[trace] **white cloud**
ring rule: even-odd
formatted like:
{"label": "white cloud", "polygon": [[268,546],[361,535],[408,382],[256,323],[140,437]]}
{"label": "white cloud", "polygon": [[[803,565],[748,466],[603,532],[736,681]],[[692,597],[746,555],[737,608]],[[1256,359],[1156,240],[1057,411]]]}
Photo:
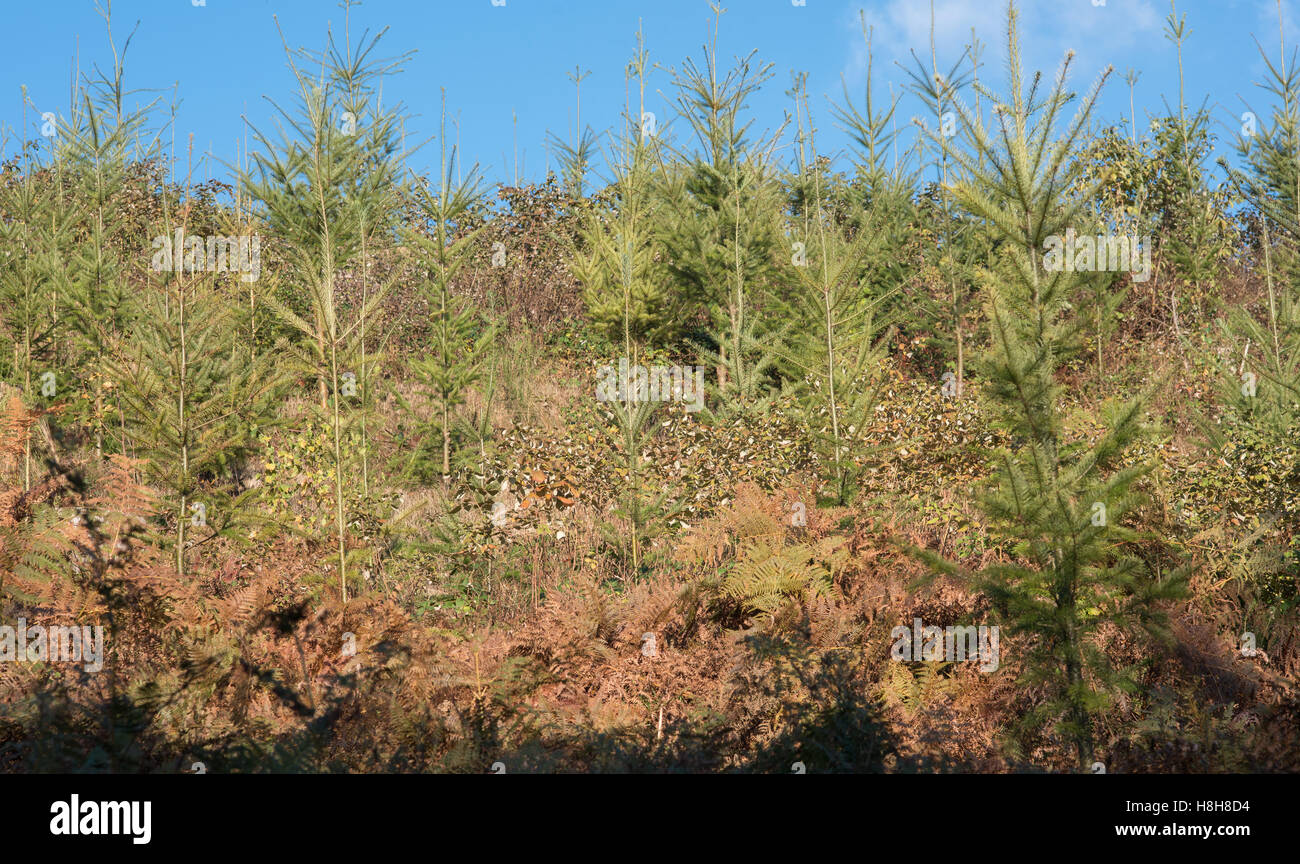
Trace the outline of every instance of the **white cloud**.
{"label": "white cloud", "polygon": [[[1075,51],[1074,74],[1090,78],[1128,52],[1160,39],[1164,17],[1149,0],[1105,0],[1106,6],[1094,6],[1091,0],[1019,0],[1017,4],[1022,65],[1027,75],[1037,70],[1054,74],[1067,50]],[[984,47],[982,77],[995,77],[1006,62],[1006,3],[1001,0],[933,0],[933,35],[939,68],[949,68],[970,42],[972,27]],[[887,80],[900,81],[901,71],[892,65],[895,60],[910,68],[914,65],[908,51],[914,51],[928,66],[931,35],[931,4],[920,0],[869,0],[865,3],[866,23],[873,28],[873,47],[881,85]],[[844,16],[854,39],[854,53],[845,75],[851,86],[860,85],[865,76],[865,50],[860,43],[858,9],[863,3],[852,3]]]}

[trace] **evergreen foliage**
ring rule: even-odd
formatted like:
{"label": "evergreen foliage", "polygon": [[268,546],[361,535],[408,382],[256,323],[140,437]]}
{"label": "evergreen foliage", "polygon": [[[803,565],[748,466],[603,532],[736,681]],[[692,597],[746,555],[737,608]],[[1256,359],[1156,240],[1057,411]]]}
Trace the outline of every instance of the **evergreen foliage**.
{"label": "evergreen foliage", "polygon": [[[252,155],[252,168],[241,176],[245,191],[260,208],[266,229],[284,241],[290,268],[307,304],[303,311],[276,297],[265,298],[274,311],[302,337],[290,356],[318,380],[320,413],[328,419],[332,435],[332,468],[335,491],[335,519],[340,595],[347,599],[347,543],[343,484],[352,459],[344,458],[345,426],[357,402],[356,384],[366,322],[373,322],[392,282],[379,286],[359,308],[348,310],[339,302],[338,271],[359,259],[362,242],[380,221],[378,215],[400,179],[399,113],[379,100],[377,82],[401,63],[372,57],[383,32],[340,54],[331,32],[325,53],[285,50],[299,90],[296,114],[276,106],[284,123],[277,143],[266,133],[254,130],[261,151]],[[318,63],[319,71],[314,78],[300,63]]]}
{"label": "evergreen foliage", "polygon": [[[1143,410],[1150,392],[1107,410],[1105,432],[1094,442],[1066,437],[1062,427],[1061,386],[1056,377],[1064,360],[1077,350],[1082,322],[1069,311],[1097,274],[1043,268],[1047,238],[1064,235],[1081,212],[1082,200],[1070,194],[1080,168],[1074,157],[1106,74],[1085,94],[1073,119],[1062,121],[1072,94],[1067,88],[1068,54],[1054,83],[1043,93],[1039,75],[1024,83],[1020,62],[1016,9],[1010,6],[1008,34],[1008,96],[983,93],[993,104],[993,129],[962,105],[962,130],[971,150],[956,156],[961,175],[953,188],[954,200],[1003,240],[1007,266],[985,274],[986,310],[993,338],[982,364],[999,424],[1014,444],[996,455],[995,482],[981,505],[1014,554],[1014,559],[967,574],[1004,618],[1011,632],[1031,637],[1024,684],[1043,688],[1045,698],[1023,717],[1022,733],[1030,735],[1051,724],[1073,747],[1080,770],[1087,770],[1094,756],[1096,716],[1116,693],[1136,691],[1133,669],[1115,668],[1096,644],[1098,632],[1112,626],[1167,640],[1160,602],[1179,595],[1184,577],[1181,573],[1152,573],[1133,549],[1138,535],[1122,522],[1139,500],[1134,486],[1151,465],[1117,466],[1126,449],[1144,436]],[[949,573],[959,570],[930,554],[927,558]]]}
{"label": "evergreen foliage", "polygon": [[445,115],[440,143],[441,163],[436,190],[425,183],[414,187],[419,229],[410,232],[412,248],[416,250],[424,277],[419,286],[429,309],[430,351],[412,363],[412,369],[431,407],[427,416],[416,422],[417,446],[412,450],[410,467],[421,480],[440,475],[445,483],[451,475],[457,409],[465,403],[467,391],[481,379],[494,339],[494,331],[462,297],[453,295],[453,284],[459,270],[468,263],[481,228],[465,230],[468,218],[486,205],[476,168],[462,181],[453,180],[454,163],[447,158]]}

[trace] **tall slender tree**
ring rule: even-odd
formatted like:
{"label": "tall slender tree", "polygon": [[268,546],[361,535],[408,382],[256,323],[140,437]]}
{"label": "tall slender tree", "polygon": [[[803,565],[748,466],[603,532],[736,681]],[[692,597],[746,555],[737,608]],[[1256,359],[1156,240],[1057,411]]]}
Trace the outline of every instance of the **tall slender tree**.
{"label": "tall slender tree", "polygon": [[[644,96],[648,57],[639,31],[637,49],[628,67],[628,91],[636,82],[639,108],[634,114],[630,100],[625,108],[621,133],[614,139],[618,146],[608,160],[612,167],[607,205],[590,212],[581,232],[579,247],[572,255],[572,270],[582,285],[592,315],[623,348],[619,363],[637,368],[647,341],[674,324],[667,312],[671,299],[663,287],[660,247],[655,237],[654,208],[662,144],[646,120]],[[623,486],[613,511],[631,530],[605,525],[606,540],[617,548],[629,548],[632,573],[639,576],[647,544],[664,531],[673,508],[667,506],[667,493],[654,491],[648,481],[645,455],[657,427],[651,422],[659,406],[634,383],[627,392],[604,392],[603,406],[611,413],[615,425],[606,428],[604,416],[597,425],[606,431],[606,441],[622,464]],[[660,398],[671,398],[673,394],[660,394]]]}
{"label": "tall slender tree", "polygon": [[[267,304],[308,342],[295,353],[300,366],[318,378],[319,408],[331,428],[337,552],[341,597],[347,601],[347,551],[344,487],[350,461],[344,454],[345,425],[358,397],[356,386],[364,326],[375,321],[381,302],[392,286],[391,281],[376,287],[358,307],[348,308],[340,300],[338,271],[358,261],[363,237],[382,221],[378,215],[401,179],[400,115],[394,107],[380,104],[378,82],[399,68],[405,58],[381,59],[373,55],[386,30],[340,52],[330,31],[324,52],[284,49],[298,88],[298,108],[293,114],[275,105],[283,123],[278,141],[254,129],[260,152],[253,154],[251,168],[240,176],[245,192],[258,206],[270,232],[283,240],[297,291],[284,298],[266,297]],[[308,62],[320,70],[313,76],[302,66]]]}
{"label": "tall slender tree", "polygon": [[[412,362],[412,369],[431,406],[428,415],[417,420],[417,442],[408,465],[420,477],[441,476],[444,484],[449,481],[453,462],[453,433],[457,425],[457,409],[466,402],[467,393],[481,378],[494,340],[494,322],[485,322],[463,298],[452,293],[457,273],[471,260],[483,223],[472,229],[466,228],[485,207],[485,197],[476,166],[463,180],[454,179],[456,151],[448,152],[446,140],[445,94],[440,133],[440,164],[436,188],[426,183],[415,184],[414,197],[418,218],[409,235],[424,277],[420,285],[429,309],[429,353]],[[431,460],[428,442],[433,441],[436,457]]]}
{"label": "tall slender tree", "polygon": [[243,492],[233,483],[234,466],[254,451],[260,424],[267,421],[272,400],[281,390],[271,354],[250,362],[240,342],[242,305],[231,301],[218,279],[237,280],[253,274],[243,272],[222,276],[217,268],[234,269],[239,242],[218,241],[225,247],[210,272],[198,251],[217,246],[190,234],[190,206],[183,206],[180,224],[174,223],[171,202],[164,196],[162,220],[156,228],[169,245],[178,234],[182,245],[157,252],[152,277],[139,299],[142,314],[109,366],[112,381],[123,397],[125,422],[136,445],[135,456],[145,459],[145,476],[159,496],[160,509],[170,513],[176,571],[183,577],[187,572],[187,549],[195,535],[211,537],[232,532],[240,524],[253,490]]}
{"label": "tall slender tree", "polygon": [[1015,4],[1008,11],[1009,96],[982,94],[993,102],[993,129],[958,102],[967,149],[953,151],[960,175],[952,190],[955,202],[1003,242],[1004,263],[985,275],[986,309],[993,341],[983,361],[996,423],[1013,443],[997,454],[995,479],[981,506],[1015,557],[970,574],[932,554],[925,556],[942,571],[965,576],[990,599],[1011,630],[1030,639],[1024,681],[1042,687],[1047,697],[1023,718],[1022,733],[1052,725],[1068,740],[1080,770],[1086,770],[1094,757],[1094,717],[1113,693],[1136,687],[1126,670],[1113,668],[1094,640],[1101,627],[1114,627],[1155,638],[1166,637],[1159,603],[1181,591],[1181,574],[1152,574],[1130,548],[1136,535],[1122,521],[1137,499],[1133,486],[1150,466],[1121,464],[1127,447],[1143,435],[1143,409],[1151,391],[1105,411],[1106,431],[1093,443],[1069,434],[1064,425],[1057,371],[1078,346],[1082,322],[1069,311],[1095,274],[1045,266],[1049,238],[1063,236],[1082,211],[1086,197],[1071,194],[1081,169],[1076,153],[1107,71],[1084,96],[1072,121],[1061,118],[1073,95],[1066,85],[1072,55],[1067,55],[1054,85],[1042,92],[1037,74],[1027,86],[1022,78]]}
{"label": "tall slender tree", "polygon": [[685,299],[708,316],[710,346],[702,353],[716,363],[718,391],[729,401],[743,405],[760,393],[771,359],[758,346],[765,343],[766,322],[776,318],[781,297],[773,289],[778,279],[777,256],[785,249],[780,222],[783,197],[773,152],[784,126],[764,141],[753,138],[745,115],[746,103],[771,76],[771,64],[759,64],[751,51],[723,75],[716,50],[722,8],[714,4],[714,28],[701,65],[690,59],[674,76],[678,111],[694,137],[694,147],[686,152],[663,148],[661,233],[672,272]]}
{"label": "tall slender tree", "polygon": [[[31,410],[52,400],[43,397],[45,373],[55,373],[55,353],[61,334],[55,309],[58,287],[65,279],[61,251],[69,246],[77,214],[61,200],[54,171],[42,166],[36,157],[36,144],[24,138],[20,151],[0,172],[0,244],[6,250],[0,263],[0,342],[9,349],[0,361],[6,379],[21,391],[24,405]],[[24,427],[26,436],[23,451],[23,490],[32,489],[33,440],[42,418]],[[56,383],[54,399],[59,399]]]}
{"label": "tall slender tree", "polygon": [[131,178],[133,169],[158,154],[158,135],[149,136],[149,125],[158,99],[133,108],[127,102],[135,93],[124,86],[125,59],[132,37],[118,50],[112,35],[111,4],[99,9],[106,23],[113,64],[107,72],[97,67],[79,83],[69,117],[60,118],[56,125],[57,169],[69,182],[73,194],[84,202],[85,240],[73,246],[68,257],[67,306],[73,326],[68,327],[75,356],[70,371],[89,394],[86,418],[91,427],[97,457],[104,456],[106,431],[113,425],[112,404],[103,369],[137,316],[128,282],[131,273],[126,250],[135,248],[136,240],[128,235],[132,224],[115,212],[115,204]]}
{"label": "tall slender tree", "polygon": [[930,57],[928,66],[913,53],[916,69],[908,69],[912,90],[930,111],[935,126],[922,140],[931,140],[936,146],[934,162],[937,184],[939,233],[938,268],[948,287],[946,307],[935,310],[952,335],[950,344],[953,352],[956,396],[960,397],[964,391],[967,345],[966,319],[971,302],[965,278],[966,264],[959,252],[961,231],[954,213],[950,185],[950,167],[955,159],[951,151],[957,127],[956,103],[960,93],[970,82],[973,73],[963,69],[969,53],[965,51],[945,73],[939,68],[935,40],[935,9],[931,0]]}
{"label": "tall slender tree", "polygon": [[[1229,395],[1242,419],[1258,421],[1282,434],[1300,417],[1300,67],[1294,53],[1287,59],[1279,5],[1279,58],[1275,63],[1261,47],[1260,52],[1268,74],[1261,87],[1274,102],[1268,112],[1250,112],[1256,117],[1265,116],[1260,128],[1238,136],[1237,147],[1243,167],[1236,168],[1220,162],[1240,196],[1255,210],[1260,228],[1259,246],[1264,265],[1267,307],[1259,318],[1244,308],[1232,314],[1229,327],[1244,345],[1241,364],[1228,369]],[[1256,379],[1253,386],[1246,386],[1247,371]]]}
{"label": "tall slender tree", "polygon": [[[813,438],[822,469],[824,486],[832,503],[843,505],[853,500],[863,465],[865,435],[874,418],[874,407],[881,382],[880,365],[884,355],[883,345],[877,339],[878,311],[886,292],[877,293],[861,279],[862,261],[879,251],[882,234],[871,211],[861,216],[857,228],[839,225],[823,202],[824,164],[816,156],[810,116],[807,140],[812,159],[801,158],[798,185],[809,189],[812,196],[801,220],[796,220],[796,233],[806,250],[805,260],[796,267],[797,287],[793,304],[796,316],[785,332],[776,353],[798,399],[805,424]],[[886,204],[882,201],[874,205],[883,210]]]}

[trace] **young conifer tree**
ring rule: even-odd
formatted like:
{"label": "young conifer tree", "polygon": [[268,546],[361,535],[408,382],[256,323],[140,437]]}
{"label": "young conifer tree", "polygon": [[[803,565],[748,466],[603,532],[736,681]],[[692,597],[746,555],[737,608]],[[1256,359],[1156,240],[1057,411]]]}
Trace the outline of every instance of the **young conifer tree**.
{"label": "young conifer tree", "polygon": [[896,155],[895,117],[901,95],[893,94],[882,110],[873,88],[874,58],[872,30],[865,24],[865,12],[861,12],[862,29],[867,61],[866,77],[862,107],[858,107],[849,93],[847,83],[842,82],[844,93],[844,105],[832,105],[832,111],[842,129],[850,136],[853,146],[855,167],[869,200],[884,196],[891,188],[903,197],[910,196],[912,176],[901,170],[896,157],[891,161],[891,150]]}
{"label": "young conifer tree", "polygon": [[[377,214],[393,197],[393,185],[400,185],[402,153],[398,143],[401,117],[394,107],[380,104],[378,82],[401,66],[402,60],[379,59],[372,56],[385,31],[362,40],[344,56],[337,51],[331,30],[328,49],[320,54],[284,48],[298,88],[298,108],[292,114],[275,105],[284,123],[278,141],[255,129],[254,134],[261,151],[253,155],[251,169],[240,174],[244,190],[259,207],[271,234],[282,239],[299,293],[285,298],[265,297],[265,302],[308,343],[294,352],[299,367],[318,379],[319,410],[331,429],[337,551],[341,597],[346,602],[348,557],[344,487],[351,462],[344,450],[345,427],[359,398],[356,383],[361,360],[362,329],[376,320],[380,304],[393,283],[378,285],[363,304],[350,309],[340,302],[338,272],[359,260],[362,238],[381,221]],[[319,66],[315,76],[300,65],[304,62]],[[343,70],[339,58],[346,57],[351,67]]]}
{"label": "young conifer tree", "polygon": [[[1250,478],[1271,484],[1274,491],[1261,520],[1264,527],[1247,536],[1242,557],[1248,564],[1251,581],[1263,588],[1264,616],[1270,619],[1295,593],[1294,573],[1300,560],[1300,534],[1297,523],[1294,461],[1278,456],[1292,451],[1300,427],[1300,67],[1294,54],[1287,56],[1279,2],[1279,58],[1275,63],[1261,47],[1260,54],[1269,74],[1261,86],[1274,102],[1265,116],[1252,111],[1246,116],[1259,127],[1238,135],[1241,169],[1219,160],[1236,191],[1255,211],[1266,291],[1264,309],[1248,306],[1234,309],[1225,328],[1239,347],[1224,364],[1222,379],[1227,410],[1215,420],[1203,419],[1201,426],[1212,449]],[[1272,527],[1281,541],[1258,543],[1259,533]],[[1247,624],[1266,640],[1272,627]]]}
{"label": "young conifer tree", "polygon": [[842,506],[853,500],[862,468],[863,438],[874,417],[874,407],[882,378],[879,373],[884,350],[877,338],[877,312],[885,293],[873,294],[861,277],[863,262],[878,253],[883,234],[872,211],[860,215],[857,229],[838,224],[823,198],[825,163],[817,158],[810,115],[806,143],[800,128],[799,172],[792,185],[807,190],[808,201],[801,207],[803,218],[794,220],[794,234],[804,251],[795,267],[794,323],[784,331],[776,356],[792,382],[804,423],[813,439],[828,500]]}
{"label": "young conifer tree", "polygon": [[[366,155],[366,167],[355,184],[359,242],[358,262],[361,273],[361,304],[363,308],[369,303],[372,289],[371,260],[386,236],[391,237],[398,210],[402,203],[402,189],[397,180],[397,160],[403,158],[404,139],[396,134],[405,108],[400,104],[384,107],[382,85],[385,72],[396,69],[413,51],[395,60],[376,61],[369,55],[373,45],[356,44],[350,37],[350,16],[345,19],[344,39],[341,46],[331,38],[328,47],[328,64],[334,79],[344,120],[355,124],[358,118],[369,118],[368,122],[357,124],[355,134],[363,138],[360,148]],[[383,357],[384,338],[370,326],[368,318],[363,317],[358,323],[356,381],[358,402],[356,422],[359,427],[362,492],[367,497],[370,492],[370,433],[374,380]],[[358,0],[345,0],[344,7],[347,12]]]}
{"label": "young conifer tree", "polygon": [[1261,231],[1260,246],[1263,256],[1268,306],[1259,318],[1246,309],[1237,310],[1230,320],[1230,329],[1244,345],[1241,362],[1228,369],[1228,392],[1238,418],[1271,429],[1278,437],[1287,435],[1293,422],[1300,420],[1300,67],[1294,55],[1287,59],[1279,5],[1279,39],[1281,55],[1276,63],[1261,49],[1261,57],[1269,73],[1261,86],[1274,102],[1265,121],[1251,134],[1238,136],[1237,147],[1244,167],[1238,170],[1220,162],[1242,198],[1256,210]]}
{"label": "young conifer tree", "polygon": [[969,52],[964,52],[945,74],[938,65],[934,34],[935,9],[931,0],[931,30],[929,67],[913,53],[916,70],[908,70],[912,90],[930,111],[935,125],[927,137],[937,144],[934,160],[939,201],[937,210],[939,245],[938,269],[947,285],[946,303],[931,306],[931,312],[952,337],[938,340],[950,344],[954,360],[955,394],[959,398],[964,392],[967,345],[968,338],[966,320],[971,302],[969,287],[966,283],[967,262],[962,254],[965,238],[954,212],[950,186],[950,168],[954,160],[951,149],[956,130],[956,104],[961,92],[971,81],[964,67]]}
{"label": "young conifer tree", "polygon": [[1173,180],[1162,217],[1166,230],[1161,253],[1174,266],[1169,298],[1172,328],[1181,337],[1180,316],[1184,298],[1179,297],[1179,283],[1191,290],[1193,300],[1198,305],[1209,298],[1218,276],[1220,260],[1229,254],[1226,226],[1217,214],[1227,210],[1228,202],[1220,191],[1211,190],[1204,162],[1214,148],[1208,97],[1196,111],[1189,111],[1185,95],[1183,44],[1192,31],[1186,26],[1186,15],[1178,16],[1175,0],[1170,0],[1170,10],[1165,23],[1165,37],[1176,49],[1179,80],[1177,112],[1165,106],[1169,116],[1155,134],[1168,161]]}
{"label": "young conifer tree", "polygon": [[[155,251],[151,279],[139,299],[141,314],[110,366],[111,377],[124,401],[124,421],[132,434],[134,456],[145,459],[145,478],[159,497],[160,509],[174,519],[174,558],[177,574],[185,576],[191,534],[207,537],[230,533],[240,524],[253,490],[242,493],[229,482],[236,464],[255,449],[259,422],[267,418],[272,400],[280,388],[271,353],[250,362],[239,339],[243,307],[226,296],[238,280],[253,276],[236,241],[190,235],[189,207],[178,224],[173,221],[172,201],[163,198],[163,217],[155,229],[170,247],[179,227],[182,245]],[[204,266],[209,248],[218,256],[211,271]],[[223,290],[219,278],[232,282]],[[221,269],[235,273],[220,276]]]}
{"label": "young conifer tree", "polygon": [[554,135],[550,135],[550,144],[554,147],[562,181],[567,191],[576,198],[583,197],[588,174],[597,151],[598,137],[590,126],[581,126],[581,82],[592,73],[581,71],[579,66],[568,77],[574,82],[576,91],[575,112],[575,135],[568,142]]}
{"label": "young conifer tree", "polygon": [[455,151],[447,153],[445,96],[440,135],[440,165],[437,188],[431,189],[428,183],[414,185],[414,200],[420,222],[408,233],[425,277],[419,285],[430,310],[428,353],[412,362],[412,370],[431,406],[427,416],[417,419],[416,428],[419,441],[412,453],[409,469],[424,479],[439,475],[445,485],[449,481],[453,462],[453,433],[458,424],[457,409],[465,403],[468,390],[481,379],[495,339],[494,324],[484,321],[464,298],[452,294],[455,275],[471,260],[482,226],[471,231],[463,228],[487,205],[476,165],[463,180],[455,180]]}
{"label": "young conifer tree", "polygon": [[[852,141],[854,172],[844,193],[851,207],[839,220],[849,228],[853,236],[870,238],[871,254],[859,258],[858,278],[866,295],[874,299],[877,327],[885,320],[896,322],[937,320],[945,315],[926,292],[904,290],[910,273],[915,274],[909,258],[919,216],[914,193],[920,171],[912,166],[912,152],[903,152],[901,160],[897,147],[896,114],[901,94],[892,94],[884,106],[873,94],[873,37],[862,12],[862,29],[867,60],[867,74],[861,108],[856,105],[845,85],[843,105],[832,105],[833,115]],[[931,327],[935,339],[943,340],[943,327]]]}
{"label": "young conifer tree", "polygon": [[[0,363],[4,378],[20,390],[25,406],[31,410],[50,400],[41,396],[44,375],[55,368],[55,349],[60,333],[54,307],[57,287],[64,277],[59,250],[68,246],[74,222],[67,207],[61,206],[54,173],[36,159],[36,144],[24,138],[20,151],[0,174],[0,246],[5,250],[0,266],[0,344],[5,348]],[[26,435],[23,448],[23,491],[32,489],[33,445],[38,422],[23,426]]]}
{"label": "young conifer tree", "polygon": [[884,219],[885,245],[873,265],[902,273],[901,255],[915,212],[913,197],[917,176],[916,170],[909,167],[909,153],[899,160],[897,148],[896,115],[901,94],[892,94],[883,109],[874,94],[873,79],[874,64],[873,37],[863,14],[862,27],[868,66],[861,109],[855,103],[844,84],[844,104],[831,106],[840,127],[851,137],[855,172],[854,189],[860,192],[852,221],[857,222],[857,211],[875,213]]}
{"label": "young conifer tree", "polygon": [[[107,28],[114,66],[106,72],[97,68],[79,84],[69,117],[59,120],[56,140],[58,172],[67,179],[73,193],[82,203],[85,239],[72,247],[67,262],[69,277],[65,300],[69,311],[72,361],[68,378],[89,394],[83,418],[91,427],[97,457],[104,456],[106,431],[113,426],[112,401],[104,371],[107,362],[136,318],[133,293],[128,286],[129,267],[123,251],[136,248],[137,238],[130,236],[132,225],[116,211],[117,199],[131,179],[131,170],[157,154],[158,137],[148,138],[145,130],[158,99],[134,108],[127,105],[134,92],[126,89],[124,82],[124,59],[131,41],[129,37],[120,54],[112,37],[110,8],[101,9]],[[72,388],[60,383],[60,393]]]}
{"label": "young conifer tree", "polygon": [[[629,67],[629,82],[637,80],[640,110],[635,116],[627,104],[618,149],[611,157],[610,206],[591,213],[581,233],[581,250],[574,253],[572,268],[597,316],[622,344],[623,359],[631,370],[639,365],[646,340],[659,330],[666,301],[662,288],[656,287],[656,244],[651,210],[661,144],[645,121],[644,86],[648,58],[639,33],[637,51]],[[603,421],[598,424],[623,463],[624,485],[614,513],[630,526],[630,533],[605,525],[606,540],[618,548],[629,547],[633,576],[641,573],[645,547],[664,531],[674,510],[666,504],[667,493],[653,491],[648,482],[645,455],[657,427],[651,421],[659,405],[633,381],[626,392],[606,386],[596,392],[601,404],[613,413],[614,427],[606,429]],[[683,394],[659,394],[661,399]]]}
{"label": "young conifer tree", "polygon": [[757,65],[752,53],[740,59],[722,76],[717,55],[717,30],[722,8],[714,4],[715,22],[711,42],[705,46],[703,67],[690,59],[675,77],[678,111],[694,135],[694,152],[673,152],[677,157],[662,170],[660,229],[671,271],[685,301],[703,309],[709,318],[708,339],[714,347],[701,352],[717,366],[717,389],[731,407],[743,407],[761,394],[773,357],[763,348],[771,342],[768,323],[780,319],[780,297],[772,288],[778,279],[777,256],[785,248],[780,227],[783,195],[773,151],[782,131],[778,128],[768,141],[751,140],[750,122],[745,119],[746,103],[771,76],[771,64]]}
{"label": "young conifer tree", "polygon": [[628,67],[629,90],[633,81],[637,82],[638,108],[634,115],[630,101],[626,107],[628,124],[609,160],[613,173],[607,190],[614,197],[606,205],[586,212],[578,247],[571,254],[571,269],[583,289],[583,295],[591,321],[605,332],[612,342],[623,344],[625,357],[634,358],[637,347],[664,336],[680,324],[665,270],[655,259],[663,257],[654,232],[654,190],[661,177],[659,170],[661,143],[656,129],[645,109],[645,72],[648,66],[648,54],[639,31],[637,50]]}
{"label": "young conifer tree", "polygon": [[952,190],[956,202],[1002,241],[1006,265],[985,274],[986,310],[993,339],[982,364],[996,421],[1013,442],[996,456],[995,480],[981,505],[999,535],[1008,541],[1014,558],[970,574],[929,554],[923,556],[943,572],[966,576],[989,597],[1008,628],[1030,640],[1023,680],[1044,690],[1045,699],[1024,717],[1021,732],[1036,732],[1051,725],[1068,741],[1080,770],[1086,770],[1094,758],[1093,720],[1114,692],[1136,688],[1124,670],[1112,668],[1094,640],[1103,626],[1160,639],[1166,635],[1158,603],[1181,590],[1181,574],[1151,574],[1130,548],[1136,534],[1121,521],[1135,503],[1134,484],[1150,465],[1120,466],[1126,447],[1143,435],[1142,412],[1150,391],[1121,406],[1105,408],[1106,431],[1093,443],[1064,429],[1057,372],[1066,358],[1078,348],[1082,321],[1069,310],[1096,275],[1053,267],[1044,254],[1050,238],[1064,236],[1089,197],[1070,194],[1081,168],[1074,156],[1106,74],[1083,97],[1076,115],[1057,133],[1073,94],[1067,89],[1068,55],[1053,86],[1041,93],[1039,75],[1026,87],[1021,71],[1015,2],[1008,5],[1009,97],[983,92],[994,104],[992,129],[958,102],[967,150],[952,150],[960,175]]}

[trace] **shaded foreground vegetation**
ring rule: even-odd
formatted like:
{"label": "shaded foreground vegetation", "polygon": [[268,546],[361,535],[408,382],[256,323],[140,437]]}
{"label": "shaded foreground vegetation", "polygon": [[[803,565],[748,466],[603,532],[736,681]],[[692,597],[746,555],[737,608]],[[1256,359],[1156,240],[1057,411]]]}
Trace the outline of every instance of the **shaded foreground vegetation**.
{"label": "shaded foreground vegetation", "polygon": [[[399,107],[379,103],[379,85],[401,62],[377,59],[379,37],[290,55],[296,92],[231,184],[169,180],[157,104],[130,110],[119,68],[84,80],[56,135],[5,163],[0,183],[0,626],[103,626],[103,669],[39,658],[0,663],[0,771],[366,771],[592,771],[867,772],[1026,771],[1231,772],[1300,769],[1297,610],[1300,570],[1300,84],[1283,45],[1257,130],[1223,143],[1183,96],[1146,130],[1108,126],[1091,111],[1098,87],[1074,93],[1069,57],[1055,79],[1023,73],[1011,7],[1008,83],[991,86],[976,42],[946,70],[919,60],[908,84],[933,112],[909,147],[878,87],[830,107],[858,145],[846,173],[817,151],[814,103],[796,75],[788,123],[767,140],[752,134],[744,103],[773,73],[751,55],[722,70],[711,41],[672,75],[681,115],[657,130],[643,118],[649,55],[638,35],[622,128],[555,141],[562,169],[539,185],[495,188],[460,167],[441,124],[433,176],[410,175]],[[998,665],[893,659],[894,627],[998,625]],[[1049,237],[1144,237],[1151,270],[1048,267]],[[677,370],[659,401],[600,389],[620,364]],[[699,371],[703,409],[681,392]],[[1184,30],[1175,8],[1168,29],[1182,56]]]}

